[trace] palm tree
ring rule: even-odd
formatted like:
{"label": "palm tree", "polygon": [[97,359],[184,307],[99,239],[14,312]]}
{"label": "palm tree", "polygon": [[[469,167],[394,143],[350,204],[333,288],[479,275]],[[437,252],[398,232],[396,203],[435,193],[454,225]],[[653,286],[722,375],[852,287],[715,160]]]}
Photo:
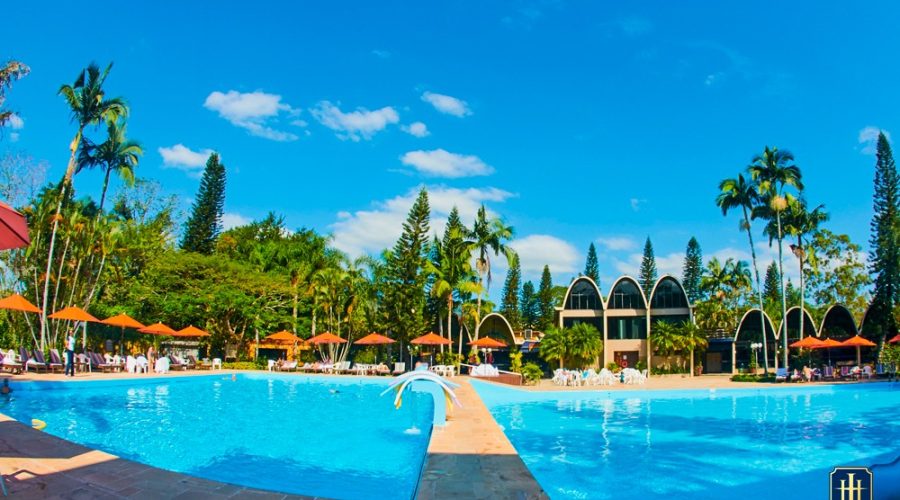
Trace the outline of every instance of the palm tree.
{"label": "palm tree", "polygon": [[566,360],[573,362],[579,368],[594,361],[602,353],[603,345],[600,333],[594,326],[587,323],[579,323],[570,327],[559,328],[554,326],[548,329],[541,341],[541,356],[548,361],[559,360],[559,368],[564,368]]}
{"label": "palm tree", "polygon": [[568,356],[570,348],[570,343],[567,338],[567,329],[554,326],[547,330],[541,340],[540,355],[548,362],[558,360],[560,369],[565,368],[565,361]]}
{"label": "palm tree", "polygon": [[[829,216],[824,209],[824,205],[820,205],[811,211],[807,207],[806,201],[802,198],[788,197],[788,203],[783,218],[784,231],[788,234],[797,238],[797,245],[790,245],[792,252],[798,257],[800,269],[800,300],[801,316],[799,335],[801,340],[804,335],[804,322],[805,292],[804,269],[806,263],[814,260],[809,258],[808,249],[804,247],[804,236],[814,233],[818,228],[820,224],[828,220]],[[770,222],[765,229],[770,238],[776,234],[777,228]]]}
{"label": "palm tree", "polygon": [[[438,262],[426,261],[425,270],[433,279],[430,291],[431,295],[438,299],[445,300],[447,304],[447,332],[448,338],[452,336],[452,318],[454,306],[454,293],[480,293],[479,285],[468,280],[470,269],[469,259],[460,245],[442,245],[439,239],[435,238],[433,245]],[[462,325],[460,325],[460,338],[458,348],[458,354],[462,354],[463,339],[462,334]],[[440,350],[443,352],[443,345]]]}
{"label": "palm tree", "polygon": [[669,357],[680,349],[680,340],[678,335],[678,331],[675,325],[669,321],[661,320],[653,325],[652,332],[650,336],[650,340],[655,354],[666,357],[666,368],[670,368],[670,362]]}
{"label": "palm tree", "polygon": [[[758,192],[765,202],[760,213],[774,213],[776,222],[777,230],[780,282],[782,291],[782,318],[786,317],[786,303],[783,264],[783,232],[781,215],[787,205],[787,200],[785,196],[785,188],[791,186],[799,191],[803,190],[802,174],[799,168],[794,163],[794,156],[787,150],[770,149],[767,145],[762,154],[755,157],[748,169],[752,178],[757,184]],[[783,360],[785,368],[788,363],[788,341],[785,329],[783,341]]]}
{"label": "palm tree", "polygon": [[108,138],[101,144],[92,143],[89,139],[85,139],[79,152],[76,174],[85,168],[93,168],[99,166],[105,170],[105,174],[99,206],[99,211],[102,212],[109,183],[110,174],[115,170],[127,185],[132,186],[135,180],[134,171],[143,152],[140,143],[126,138],[126,123],[119,121],[109,121],[107,125]]}
{"label": "palm tree", "polygon": [[[477,253],[476,262],[476,268],[479,274],[479,287],[483,289],[485,293],[489,293],[490,286],[492,279],[490,255],[491,251],[497,257],[501,252],[506,256],[507,262],[511,261],[514,251],[511,247],[507,246],[505,242],[513,237],[514,231],[513,226],[507,226],[501,219],[494,217],[488,219],[485,206],[481,205],[477,213],[473,228],[470,234],[469,247]],[[477,305],[478,317],[476,318],[475,339],[479,338],[481,304],[483,296],[480,292],[477,296]]]}
{"label": "palm tree", "polygon": [[98,124],[102,121],[115,121],[128,114],[128,107],[122,98],[106,98],[103,86],[113,64],[109,64],[102,73],[96,63],[91,63],[86,69],[81,71],[73,84],[61,86],[58,93],[64,97],[71,111],[71,118],[78,128],[69,146],[70,157],[64,177],[60,186],[59,198],[51,232],[41,309],[41,349],[45,348],[46,339],[47,303],[55,242],[59,218],[66,192],[72,181],[77,163],[76,154],[79,149],[85,128]]}
{"label": "palm tree", "polygon": [[694,374],[694,354],[696,349],[705,349],[708,345],[708,341],[707,337],[703,335],[701,331],[693,321],[686,321],[679,327],[681,349],[686,349],[690,351],[690,365],[689,369],[692,377]]}
{"label": "palm tree", "polygon": [[[751,252],[753,268],[755,275],[759,310],[763,312],[763,297],[760,276],[752,234],[750,218],[753,208],[759,204],[760,198],[755,186],[746,180],[742,173],[735,178],[724,179],[719,185],[720,194],[716,197],[716,203],[722,210],[724,216],[731,210],[739,207],[742,211],[743,219],[740,225],[740,229],[746,231]],[[764,355],[764,366],[765,374],[768,374],[768,359]],[[760,323],[761,331],[765,331],[763,316],[760,314]],[[763,335],[763,351],[768,353],[765,336]]]}
{"label": "palm tree", "polygon": [[4,65],[0,67],[0,127],[4,126],[6,122],[10,120],[13,114],[12,111],[2,109],[5,99],[5,89],[11,86],[13,80],[17,80],[23,77],[29,73],[30,68],[21,62],[15,61],[9,61]]}

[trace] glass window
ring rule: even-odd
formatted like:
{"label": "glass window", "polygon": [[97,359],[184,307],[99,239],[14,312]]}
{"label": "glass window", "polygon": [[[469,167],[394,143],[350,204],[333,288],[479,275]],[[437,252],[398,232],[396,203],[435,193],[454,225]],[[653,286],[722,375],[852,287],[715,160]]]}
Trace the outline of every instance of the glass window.
{"label": "glass window", "polygon": [[566,304],[566,309],[577,310],[598,310],[602,309],[602,305],[596,291],[594,286],[586,280],[578,280],[571,288]]}
{"label": "glass window", "polygon": [[620,282],[614,288],[609,306],[612,309],[644,309],[645,307],[640,291],[636,284],[628,279]]}
{"label": "glass window", "polygon": [[607,319],[607,339],[647,339],[646,318],[642,317],[611,317]]}
{"label": "glass window", "polygon": [[687,308],[688,305],[681,287],[673,279],[663,279],[656,288],[651,303],[651,308]]}

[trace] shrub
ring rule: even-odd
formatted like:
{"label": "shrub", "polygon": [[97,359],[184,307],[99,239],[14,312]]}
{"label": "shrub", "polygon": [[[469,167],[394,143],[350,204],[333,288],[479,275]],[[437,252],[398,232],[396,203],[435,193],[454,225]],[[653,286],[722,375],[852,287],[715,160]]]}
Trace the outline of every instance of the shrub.
{"label": "shrub", "polygon": [[767,376],[752,374],[736,374],[731,377],[731,380],[735,382],[774,382],[774,376]]}
{"label": "shrub", "polygon": [[647,363],[643,360],[639,360],[635,365],[635,369],[639,370],[637,371],[642,371],[647,368]]}
{"label": "shrub", "polygon": [[523,368],[522,363],[522,353],[517,351],[510,353],[510,371],[517,373],[522,373]]}
{"label": "shrub", "polygon": [[462,357],[458,354],[451,351],[445,351],[445,352],[437,354],[435,359],[437,360],[438,364],[445,365],[453,365],[457,366],[462,362]]}
{"label": "shrub", "polygon": [[359,351],[355,353],[354,360],[355,363],[370,364],[375,364],[376,354],[375,349],[370,347],[371,348],[366,348]]}
{"label": "shrub", "polygon": [[618,364],[614,362],[608,362],[606,366],[607,369],[613,372],[618,371],[620,368]]}
{"label": "shrub", "polygon": [[227,362],[223,363],[223,369],[244,370],[257,370],[263,368],[256,363],[245,361],[239,362]]}
{"label": "shrub", "polygon": [[542,378],[543,374],[543,370],[535,363],[529,362],[524,365],[521,372],[526,383],[529,384],[535,384]]}

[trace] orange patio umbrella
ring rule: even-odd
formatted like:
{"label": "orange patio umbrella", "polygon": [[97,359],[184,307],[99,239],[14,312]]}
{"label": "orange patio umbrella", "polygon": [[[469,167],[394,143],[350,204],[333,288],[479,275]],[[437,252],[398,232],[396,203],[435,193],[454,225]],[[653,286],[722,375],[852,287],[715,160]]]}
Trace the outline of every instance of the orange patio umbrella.
{"label": "orange patio umbrella", "polygon": [[207,332],[191,325],[176,332],[175,336],[180,337],[207,337],[211,335]]}
{"label": "orange patio umbrella", "polygon": [[100,320],[78,307],[74,306],[69,306],[50,315],[49,318],[61,320],[66,320],[80,322],[100,322]]}
{"label": "orange patio umbrella", "polygon": [[812,349],[816,348],[823,347],[823,341],[815,337],[811,336],[807,336],[800,340],[790,344],[790,348],[799,348]]}
{"label": "orange patio umbrella", "polygon": [[317,335],[306,340],[307,344],[315,345],[328,344],[338,344],[347,342],[348,341],[329,332],[326,332],[321,334]]}
{"label": "orange patio umbrella", "polygon": [[99,322],[107,325],[120,327],[121,331],[120,346],[121,354],[124,355],[124,328],[131,328],[138,329],[146,326],[126,314],[122,313],[105,319]]}
{"label": "orange patio umbrella", "polygon": [[410,341],[411,344],[422,345],[451,345],[452,341],[444,338],[432,332],[431,332]]}
{"label": "orange patio umbrella", "polygon": [[265,341],[276,342],[293,343],[301,342],[304,341],[293,333],[283,330],[267,336],[262,340]]}
{"label": "orange patio umbrella", "polygon": [[507,344],[489,337],[482,337],[477,340],[471,342],[470,341],[468,345],[475,347],[482,348],[502,348],[507,347]]}
{"label": "orange patio umbrella", "polygon": [[396,341],[390,338],[383,335],[376,333],[370,333],[370,334],[354,342],[354,344],[359,345],[381,345],[393,343]]}
{"label": "orange patio umbrella", "polygon": [[40,313],[41,310],[19,294],[13,294],[0,300],[0,309],[5,309],[25,312]]}
{"label": "orange patio umbrella", "polygon": [[177,336],[177,332],[175,330],[160,322],[138,329],[139,332],[148,334],[161,335]]}
{"label": "orange patio umbrella", "polygon": [[848,347],[856,347],[857,357],[857,365],[861,364],[861,358],[860,347],[871,347],[876,345],[876,344],[858,335],[850,338],[841,343],[841,346]]}
{"label": "orange patio umbrella", "polygon": [[900,334],[898,334],[890,339],[888,342],[891,343],[900,343]]}
{"label": "orange patio umbrella", "polygon": [[830,355],[830,349],[834,347],[840,347],[843,345],[837,341],[830,338],[826,338],[820,342],[820,346],[814,347],[816,349],[823,348],[827,349],[828,356],[829,360],[829,365],[831,364]]}

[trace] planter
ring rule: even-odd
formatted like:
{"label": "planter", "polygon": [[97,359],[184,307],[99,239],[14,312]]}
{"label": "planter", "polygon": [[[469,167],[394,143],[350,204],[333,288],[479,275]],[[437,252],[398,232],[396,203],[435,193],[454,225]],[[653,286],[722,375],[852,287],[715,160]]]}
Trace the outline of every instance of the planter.
{"label": "planter", "polygon": [[699,376],[702,375],[703,368],[702,365],[699,365],[694,368],[694,372],[695,376]]}

